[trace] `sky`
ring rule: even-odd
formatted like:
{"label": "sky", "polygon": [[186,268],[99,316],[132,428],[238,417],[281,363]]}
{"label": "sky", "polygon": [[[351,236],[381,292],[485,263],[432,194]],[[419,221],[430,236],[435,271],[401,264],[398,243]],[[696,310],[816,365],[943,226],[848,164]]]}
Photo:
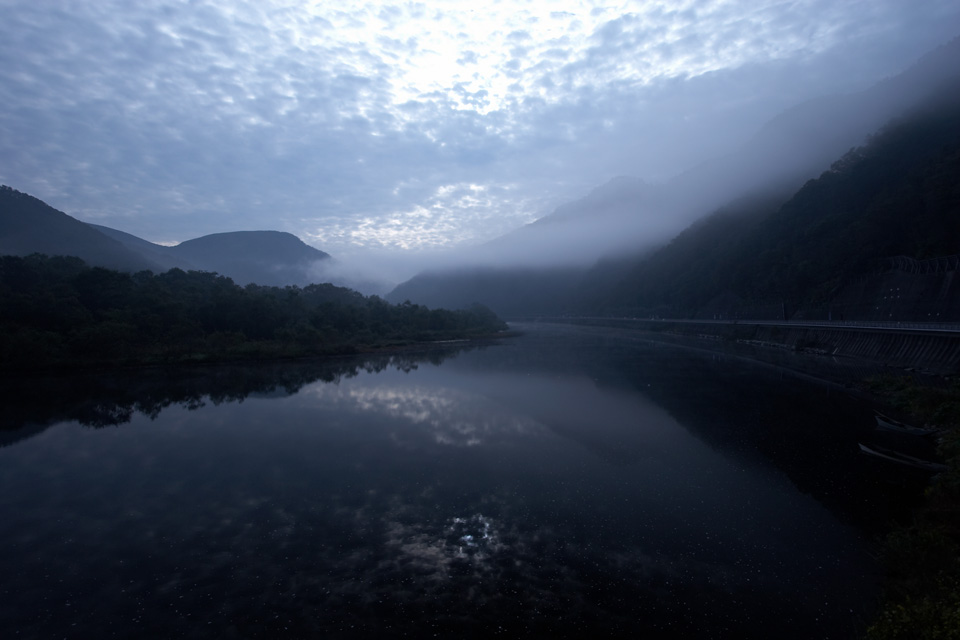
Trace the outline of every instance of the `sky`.
{"label": "sky", "polygon": [[954,0],[694,0],[622,2],[558,1],[429,2],[157,1],[0,0],[0,182],[35,196],[72,216],[168,244],[215,232],[263,229],[284,230],[333,255],[427,255],[485,242],[532,221],[620,174],[659,182],[699,162],[732,151],[774,114],[809,97],[860,90],[907,67],[922,54],[960,34],[960,9]]}

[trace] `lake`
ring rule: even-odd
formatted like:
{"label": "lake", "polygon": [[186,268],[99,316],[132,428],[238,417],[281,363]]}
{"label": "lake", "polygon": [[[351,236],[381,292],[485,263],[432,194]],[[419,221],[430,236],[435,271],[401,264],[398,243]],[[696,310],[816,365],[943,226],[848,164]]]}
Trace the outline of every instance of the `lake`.
{"label": "lake", "polygon": [[119,375],[10,380],[4,386],[0,457],[0,632],[5,638],[208,637],[542,637],[853,638],[869,622],[879,594],[875,539],[921,492],[925,475],[859,455],[857,443],[872,438],[873,406],[838,387],[730,355],[654,342],[624,330],[529,324],[523,335],[482,345],[444,345],[417,352],[307,363],[147,370]]}

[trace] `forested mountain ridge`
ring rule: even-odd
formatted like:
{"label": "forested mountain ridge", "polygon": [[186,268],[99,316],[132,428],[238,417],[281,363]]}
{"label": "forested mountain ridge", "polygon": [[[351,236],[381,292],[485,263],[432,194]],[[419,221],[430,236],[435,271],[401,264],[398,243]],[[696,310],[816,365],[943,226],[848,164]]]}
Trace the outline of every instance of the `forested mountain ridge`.
{"label": "forested mountain ridge", "polygon": [[330,258],[329,254],[309,246],[292,234],[275,231],[243,231],[212,234],[167,247],[152,243],[125,232],[98,225],[85,223],[51,207],[39,199],[6,186],[0,186],[0,255],[25,256],[35,254],[75,256],[94,266],[133,272],[144,270],[159,272],[174,268],[215,272],[229,277],[239,283],[278,286],[293,285],[304,286],[322,278],[319,265]]}
{"label": "forested mountain ridge", "polygon": [[819,177],[810,181],[778,208],[762,202],[745,202],[731,205],[687,229],[665,247],[623,271],[604,291],[585,294],[580,310],[602,308],[610,312],[636,315],[705,316],[732,312],[785,314],[828,304],[852,278],[876,271],[885,258],[901,255],[919,259],[960,253],[960,87],[954,87],[930,104],[886,126],[864,145],[848,152]]}

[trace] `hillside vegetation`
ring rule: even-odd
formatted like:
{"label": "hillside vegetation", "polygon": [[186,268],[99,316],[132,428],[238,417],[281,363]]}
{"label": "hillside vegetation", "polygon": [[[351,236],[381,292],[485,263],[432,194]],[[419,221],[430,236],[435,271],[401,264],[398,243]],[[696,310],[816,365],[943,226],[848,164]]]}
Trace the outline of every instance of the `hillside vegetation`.
{"label": "hillside vegetation", "polygon": [[745,201],[729,206],[689,228],[662,249],[624,270],[604,292],[586,296],[580,308],[599,307],[623,313],[692,316],[738,310],[747,313],[765,309],[788,314],[799,308],[822,305],[830,301],[850,279],[878,270],[886,258],[902,255],[918,259],[960,253],[960,92],[954,92],[931,107],[891,124],[872,137],[864,147],[853,149],[777,208],[764,201]]}

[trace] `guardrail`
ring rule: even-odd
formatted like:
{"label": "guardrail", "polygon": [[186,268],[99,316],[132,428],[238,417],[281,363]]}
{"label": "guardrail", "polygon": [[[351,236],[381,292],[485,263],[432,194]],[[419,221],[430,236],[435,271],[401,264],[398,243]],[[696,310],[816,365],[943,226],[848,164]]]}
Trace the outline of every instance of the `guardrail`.
{"label": "guardrail", "polygon": [[960,323],[916,322],[882,321],[825,321],[803,320],[792,321],[788,320],[757,320],[745,318],[727,319],[696,319],[652,317],[647,318],[637,317],[606,317],[567,316],[556,318],[540,318],[546,320],[575,321],[579,320],[596,321],[624,321],[668,323],[736,325],[752,325],[775,326],[793,328],[826,328],[884,330],[893,332],[902,331],[914,331],[944,333],[960,333]]}

